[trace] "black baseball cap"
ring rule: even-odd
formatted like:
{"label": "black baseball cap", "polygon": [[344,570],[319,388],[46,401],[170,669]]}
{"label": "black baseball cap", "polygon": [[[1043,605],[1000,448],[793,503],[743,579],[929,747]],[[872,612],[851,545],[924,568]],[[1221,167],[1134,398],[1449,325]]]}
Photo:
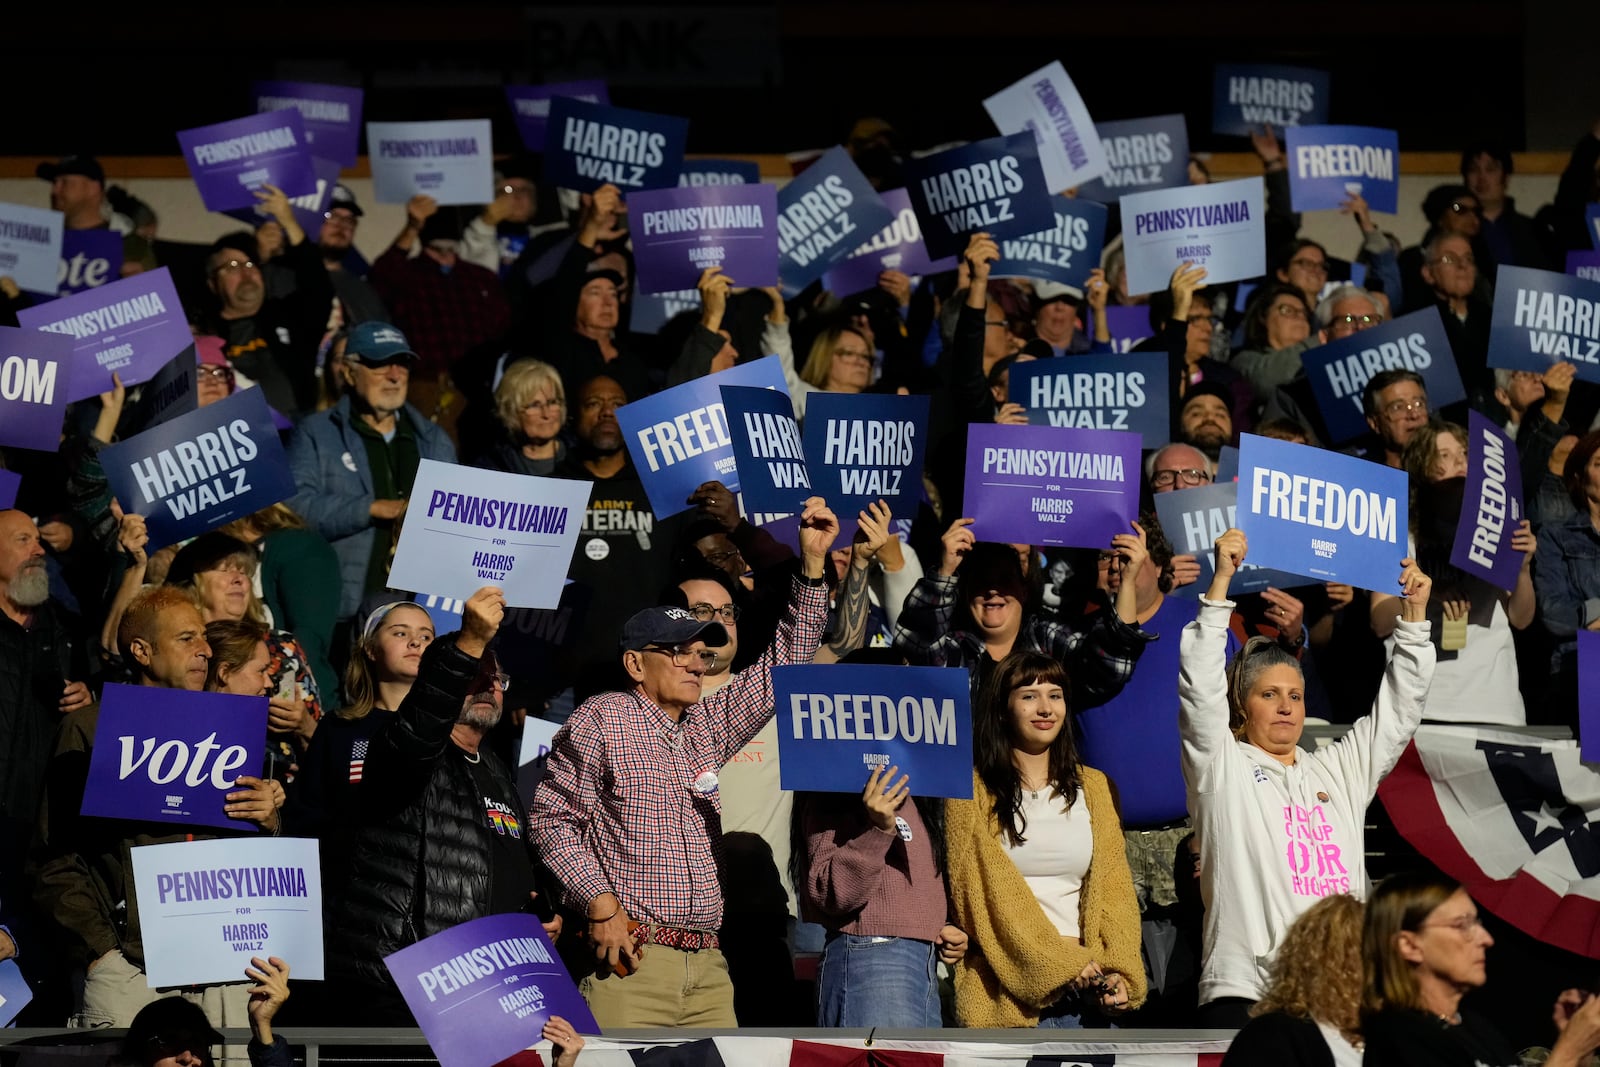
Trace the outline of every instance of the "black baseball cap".
{"label": "black baseball cap", "polygon": [[103,168],[93,157],[82,155],[71,155],[63,158],[56,163],[42,162],[36,168],[36,176],[47,181],[53,181],[58,177],[65,175],[81,175],[104,185],[105,178]]}
{"label": "black baseball cap", "polygon": [[225,1039],[210,1022],[200,1007],[180,997],[172,996],[153,1001],[140,1010],[130,1023],[124,1043],[124,1053],[132,1063],[148,1063],[168,1053],[164,1050],[184,1048],[205,1053],[209,1062],[209,1046],[224,1044]]}
{"label": "black baseball cap", "polygon": [[341,183],[334,185],[331,192],[327,210],[331,211],[337,208],[348,210],[354,216],[358,218],[364,215],[364,211],[359,205],[353,192],[345,185]]}
{"label": "black baseball cap", "polygon": [[671,647],[702,639],[708,646],[719,647],[729,644],[728,633],[720,622],[700,620],[683,607],[658,606],[642,610],[631,617],[624,625],[619,651],[638,650],[652,646]]}

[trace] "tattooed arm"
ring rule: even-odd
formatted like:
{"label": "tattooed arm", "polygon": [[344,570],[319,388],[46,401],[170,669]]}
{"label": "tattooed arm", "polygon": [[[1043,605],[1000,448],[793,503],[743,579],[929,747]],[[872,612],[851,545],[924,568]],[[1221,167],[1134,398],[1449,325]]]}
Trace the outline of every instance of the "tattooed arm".
{"label": "tattooed arm", "polygon": [[857,538],[853,546],[850,566],[837,598],[836,609],[836,623],[831,640],[821,649],[815,662],[838,661],[863,645],[866,637],[870,607],[869,576],[871,568],[879,553],[891,539],[898,539],[890,528],[892,516],[887,505],[880,500],[859,513]]}

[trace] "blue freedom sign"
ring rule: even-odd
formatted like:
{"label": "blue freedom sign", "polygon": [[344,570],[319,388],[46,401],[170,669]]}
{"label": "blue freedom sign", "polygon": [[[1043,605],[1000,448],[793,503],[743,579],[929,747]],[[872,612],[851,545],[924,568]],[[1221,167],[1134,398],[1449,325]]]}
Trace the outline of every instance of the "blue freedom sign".
{"label": "blue freedom sign", "polygon": [[1103,205],[1087,200],[1053,196],[1051,202],[1054,225],[1036,233],[998,239],[1000,258],[990,269],[993,277],[1021,277],[1055,282],[1084,291],[1091,271],[1099,266],[1108,211]]}
{"label": "blue freedom sign", "polygon": [[[1209,588],[1214,572],[1215,542],[1225,531],[1238,525],[1236,509],[1238,483],[1228,480],[1194,488],[1154,494],[1154,501],[1161,528],[1176,555],[1193,555],[1201,567],[1197,581],[1174,588],[1171,595],[1197,599]],[[1248,557],[1236,574],[1230,586],[1230,596],[1261,592],[1268,587],[1284,589],[1308,584],[1308,578],[1261,566]]]}
{"label": "blue freedom sign", "polygon": [[756,184],[761,181],[759,165],[751,161],[724,159],[697,158],[684,160],[680,171],[678,183],[680,187],[694,187],[724,185]]}
{"label": "blue freedom sign", "polygon": [[1521,469],[1513,439],[1476,410],[1469,411],[1466,484],[1464,488],[1461,512],[1450,560],[1453,565],[1500,588],[1513,592],[1521,572],[1524,556],[1512,547],[1512,538],[1524,517]]}
{"label": "blue freedom sign", "polygon": [[1397,369],[1411,370],[1423,377],[1431,411],[1467,398],[1438,310],[1429,307],[1306,351],[1301,359],[1333,446],[1344,444],[1369,432],[1362,400],[1366,382],[1383,371]]}
{"label": "blue freedom sign", "polygon": [[1389,213],[1398,211],[1398,134],[1394,130],[1355,126],[1297,126],[1285,130],[1287,163],[1292,207],[1296,212],[1336,210],[1352,196],[1363,196],[1372,210]]}
{"label": "blue freedom sign", "polygon": [[850,394],[818,392],[809,397],[803,434],[811,483],[843,522],[882,498],[896,515],[914,515],[923,493],[921,477],[926,446],[930,401],[927,395]]}
{"label": "blue freedom sign", "polygon": [[1343,583],[1370,590],[1394,592],[1407,551],[1409,485],[1405,472],[1363,459],[1251,434],[1241,435],[1237,517],[1239,529],[1248,537],[1250,562],[1320,581]]}
{"label": "blue freedom sign", "polygon": [[824,274],[829,267],[853,255],[856,248],[894,220],[894,214],[841,146],[834,146],[778,191],[778,242],[781,276],[785,287],[797,291]]}
{"label": "blue freedom sign", "polygon": [[688,119],[586,102],[560,95],[550,101],[545,152],[545,178],[558,186],[589,193],[607,183],[624,192],[677,186],[687,137]]}
{"label": "blue freedom sign", "polygon": [[779,746],[780,786],[784,789],[860,794],[875,768],[897,767],[896,782],[902,774],[909,776],[909,788],[914,796],[970,799],[973,761],[969,679],[966,671],[937,667],[903,667],[838,664],[827,666],[779,666],[771,671]]}
{"label": "blue freedom sign", "polygon": [[722,385],[721,393],[732,440],[743,508],[757,512],[798,512],[813,492],[802,438],[789,396],[784,392],[751,386]]}
{"label": "blue freedom sign", "polygon": [[1489,366],[1542,373],[1557,362],[1565,361],[1574,364],[1578,378],[1600,383],[1600,281],[1528,268],[1505,266],[1497,272],[1488,351]]}
{"label": "blue freedom sign", "polygon": [[225,399],[159,424],[129,439],[106,447],[100,455],[110,487],[126,512],[145,516],[151,550],[187,539],[280,502],[295,493],[295,483],[269,409],[260,389],[245,389]]}
{"label": "blue freedom sign", "polygon": [[104,687],[80,814],[134,821],[158,821],[251,830],[254,823],[230,818],[225,812],[226,794],[235,788],[238,776],[259,774],[265,756],[268,702],[266,698],[108,683]]}
{"label": "blue freedom sign", "polygon": [[1120,200],[1128,289],[1135,294],[1151,293],[1166,289],[1174,270],[1186,262],[1207,269],[1206,285],[1257,277],[1265,273],[1264,185],[1260,177],[1124,195]]}
{"label": "blue freedom sign", "polygon": [[1125,193],[1157,190],[1187,184],[1189,148],[1185,116],[1180,113],[1121,121],[1098,123],[1096,127],[1106,158],[1106,172],[1099,178],[1078,186],[1078,198],[1113,204]]}
{"label": "blue freedom sign", "polygon": [[779,390],[787,399],[787,389],[778,358],[767,357],[699,378],[620,407],[616,414],[628,451],[658,520],[689,509],[688,496],[703,483],[716,480],[736,492],[741,488],[734,445],[721,393],[722,385],[742,385]]}
{"label": "blue freedom sign", "polygon": [[1132,431],[1142,436],[1145,447],[1154,447],[1170,438],[1169,391],[1166,386],[1167,354],[1161,351],[1106,355],[1078,355],[1016,363],[1009,370],[1009,400],[1026,407],[1031,424],[1087,429]]}
{"label": "blue freedom sign", "polygon": [[1268,124],[1279,130],[1297,126],[1326,124],[1329,113],[1329,76],[1326,72],[1289,66],[1262,64],[1219,64],[1215,70],[1212,116],[1212,133],[1246,136]]}
{"label": "blue freedom sign", "polygon": [[937,258],[961,253],[973,232],[986,232],[996,239],[1038,233],[1054,226],[1050,191],[1039,163],[1038,145],[1031,133],[1025,132],[968,144],[905,163],[905,174],[912,205],[921,223],[925,245],[930,256]]}

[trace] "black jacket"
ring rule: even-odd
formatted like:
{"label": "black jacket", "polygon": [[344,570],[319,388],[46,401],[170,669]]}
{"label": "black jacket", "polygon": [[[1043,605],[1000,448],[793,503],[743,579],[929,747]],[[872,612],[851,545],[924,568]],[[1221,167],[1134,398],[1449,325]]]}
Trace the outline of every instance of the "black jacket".
{"label": "black jacket", "polygon": [[26,630],[0,612],[0,739],[0,815],[10,824],[31,825],[36,814],[46,770],[62,718],[58,705],[67,681],[86,679],[86,665],[76,622],[52,599],[34,611],[33,628]]}
{"label": "black jacket", "polygon": [[[350,877],[338,899],[329,902],[326,938],[329,981],[355,983],[380,1000],[395,1000],[395,990],[382,960],[387,955],[448,928],[489,914],[495,840],[471,771],[450,736],[480,662],[458,650],[452,638],[435,641],[424,654],[417,680],[391,721],[382,726],[370,744],[359,791]],[[517,797],[513,776],[486,745],[480,750],[483,767],[495,777],[504,796]],[[528,810],[518,797],[515,811]]]}

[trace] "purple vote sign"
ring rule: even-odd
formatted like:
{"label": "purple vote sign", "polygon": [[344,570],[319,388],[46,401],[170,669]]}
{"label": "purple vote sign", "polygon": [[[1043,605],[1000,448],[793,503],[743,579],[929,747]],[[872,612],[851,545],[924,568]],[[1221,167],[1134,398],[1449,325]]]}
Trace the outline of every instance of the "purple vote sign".
{"label": "purple vote sign", "polygon": [[14,507],[21,484],[21,475],[8,470],[0,469],[0,510],[6,510]]}
{"label": "purple vote sign", "polygon": [[120,279],[123,260],[123,236],[111,229],[91,229],[87,230],[68,230],[63,234],[61,262],[58,272],[58,295],[64,296],[105,285]]}
{"label": "purple vote sign", "polygon": [[545,1022],[554,1014],[566,1019],[579,1033],[599,1034],[599,1027],[535,916],[523,914],[492,915],[457,925],[385,957],[385,964],[442,1067],[489,1067],[538,1042]]}
{"label": "purple vote sign", "polygon": [[66,385],[66,401],[78,401],[112,389],[112,372],[119,374],[125,387],[140,383],[157,373],[171,358],[194,341],[168,268],[162,267],[18,312],[21,327],[70,336],[74,342]]}
{"label": "purple vote sign", "polygon": [[1108,547],[1116,533],[1132,532],[1130,522],[1136,517],[1141,439],[1138,433],[1035,426],[973,424],[969,429],[965,484],[966,513],[976,519],[972,529],[978,540],[1047,546]]}
{"label": "purple vote sign", "polygon": [[255,191],[270,183],[291,197],[314,193],[316,180],[301,112],[290,108],[178,132],[179,146],[207,209],[220,212],[256,204]]}
{"label": "purple vote sign", "polygon": [[313,83],[282,81],[259,81],[254,84],[253,92],[257,113],[263,113],[291,109],[298,111],[302,116],[307,142],[314,156],[336,162],[344,167],[354,167],[357,162],[363,98],[363,91],[359,88]]}
{"label": "purple vote sign", "polygon": [[[262,766],[266,740],[268,702],[266,698],[107,683],[104,687],[80,814],[127,820],[166,822],[247,830],[255,827],[251,822],[229,818],[224,811],[226,794],[234,789],[238,776],[258,774]],[[203,660],[195,657],[190,666],[203,683],[206,668]]]}
{"label": "purple vote sign", "polygon": [[1513,440],[1475,409],[1469,412],[1466,482],[1460,518],[1450,560],[1453,565],[1502,589],[1513,591],[1521,570],[1523,555],[1512,547],[1511,541],[1524,515],[1521,470]]}
{"label": "purple vote sign", "polygon": [[592,104],[608,105],[610,101],[606,83],[602,80],[583,80],[539,85],[509,85],[504,88],[524,147],[533,152],[543,152],[545,148],[551,100],[556,97],[566,97]]}
{"label": "purple vote sign", "polygon": [[764,287],[778,284],[777,190],[773,185],[759,184],[712,185],[639,191],[628,198],[628,212],[640,290],[649,294],[696,288],[701,271],[717,266],[740,287]]}
{"label": "purple vote sign", "polygon": [[66,395],[65,382],[73,352],[70,337],[11,327],[0,327],[0,444],[53,452],[59,450]]}

